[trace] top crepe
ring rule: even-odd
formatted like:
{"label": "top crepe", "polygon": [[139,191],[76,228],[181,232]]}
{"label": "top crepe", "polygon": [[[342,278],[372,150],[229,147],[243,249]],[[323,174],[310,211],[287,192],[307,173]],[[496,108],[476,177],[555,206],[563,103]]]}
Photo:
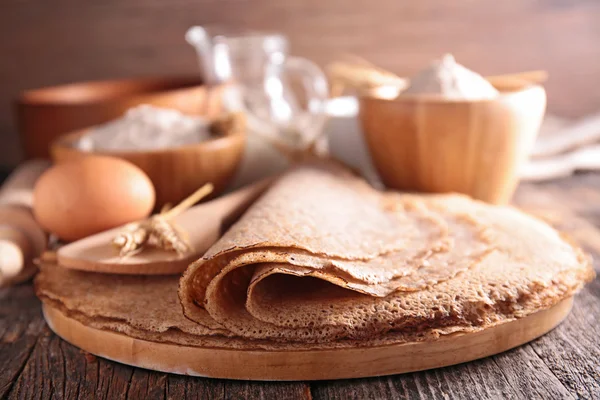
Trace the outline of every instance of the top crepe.
{"label": "top crepe", "polygon": [[180,281],[179,296],[186,316],[204,328],[203,333],[290,342],[321,343],[343,340],[363,340],[401,333],[413,337],[432,332],[443,333],[478,330],[547,308],[570,296],[595,275],[587,258],[549,226],[512,208],[491,206],[459,195],[435,195],[423,196],[378,192],[341,167],[331,164],[315,164],[298,167],[277,181],[203,257],[189,267]]}

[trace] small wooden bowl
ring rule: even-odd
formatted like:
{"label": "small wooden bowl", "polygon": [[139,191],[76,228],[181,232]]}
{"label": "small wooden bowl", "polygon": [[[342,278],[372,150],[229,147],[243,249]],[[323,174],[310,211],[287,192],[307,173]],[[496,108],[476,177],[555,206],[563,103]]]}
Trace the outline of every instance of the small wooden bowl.
{"label": "small wooden bowl", "polygon": [[504,91],[496,99],[476,101],[449,101],[435,98],[407,97],[388,100],[365,96],[360,98],[360,120],[373,161],[385,185],[394,189],[429,192],[459,192],[487,202],[499,204],[506,203],[510,200],[518,182],[518,169],[526,159],[536,137],[545,112],[546,102],[545,90],[538,84],[516,90]]}
{"label": "small wooden bowl", "polygon": [[197,114],[203,110],[208,110],[208,116],[216,116],[220,111],[217,96],[210,96],[211,104],[207,104],[207,91],[198,78],[192,77],[166,77],[83,82],[24,91],[16,101],[16,118],[26,159],[39,158],[48,158],[50,144],[54,139],[63,134],[95,125],[120,117],[130,108],[141,104],[145,104],[176,109],[187,114]]}
{"label": "small wooden bowl", "polygon": [[87,129],[67,134],[60,137],[52,143],[50,151],[54,162],[59,163],[66,162],[90,155],[105,155],[122,158],[136,165],[146,173],[154,184],[156,192],[156,205],[157,209],[168,203],[175,205],[206,183],[210,182],[215,186],[211,198],[223,191],[232,179],[243,156],[246,138],[246,133],[244,129],[235,130],[197,144],[154,150],[119,152],[90,152],[81,150],[74,145],[78,139],[88,131]]}

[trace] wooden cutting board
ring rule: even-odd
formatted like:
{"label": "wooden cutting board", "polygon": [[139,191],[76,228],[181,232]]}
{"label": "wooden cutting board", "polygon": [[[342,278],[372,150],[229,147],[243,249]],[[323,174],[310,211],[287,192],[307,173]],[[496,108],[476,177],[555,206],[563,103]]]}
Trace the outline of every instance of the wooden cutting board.
{"label": "wooden cutting board", "polygon": [[437,340],[393,345],[324,350],[305,350],[283,351],[248,350],[195,347],[141,340],[119,333],[91,328],[67,316],[60,311],[47,305],[43,306],[44,317],[52,330],[66,341],[92,354],[129,365],[159,371],[185,375],[231,379],[277,381],[317,380],[355,378],[397,374],[442,367],[461,363],[500,353],[535,339],[556,327],[570,312],[573,302],[571,297],[551,308],[520,319],[505,323],[474,333],[459,333],[445,336]]}

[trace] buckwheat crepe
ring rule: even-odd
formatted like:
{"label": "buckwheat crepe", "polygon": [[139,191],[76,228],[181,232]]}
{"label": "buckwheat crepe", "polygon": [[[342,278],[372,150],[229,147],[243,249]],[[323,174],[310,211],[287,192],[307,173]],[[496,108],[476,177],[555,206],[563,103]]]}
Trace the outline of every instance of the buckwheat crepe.
{"label": "buckwheat crepe", "polygon": [[179,294],[186,317],[209,329],[221,328],[245,338],[320,343],[344,339],[363,340],[394,332],[419,333],[432,328],[455,332],[476,330],[547,308],[570,296],[593,277],[593,271],[585,255],[549,226],[513,208],[492,206],[457,195],[435,195],[423,196],[378,192],[343,168],[330,164],[299,167],[280,179],[203,257],[188,268],[180,282]]}
{"label": "buckwheat crepe", "polygon": [[279,179],[203,257],[191,265],[181,278],[177,297],[177,277],[115,276],[66,270],[54,265],[44,266],[36,281],[36,291],[43,301],[89,326],[122,332],[141,339],[190,345],[235,348],[291,349],[328,348],[395,343],[430,339],[457,332],[472,332],[513,320],[550,307],[573,294],[595,275],[587,257],[548,225],[512,208],[487,205],[459,195],[418,195],[378,192],[340,166],[325,163],[300,166]]}

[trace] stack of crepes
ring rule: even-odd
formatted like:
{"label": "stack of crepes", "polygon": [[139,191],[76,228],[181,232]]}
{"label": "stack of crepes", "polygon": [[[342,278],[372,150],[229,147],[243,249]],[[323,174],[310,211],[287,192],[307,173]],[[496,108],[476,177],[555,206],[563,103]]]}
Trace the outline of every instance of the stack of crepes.
{"label": "stack of crepes", "polygon": [[153,341],[232,348],[329,348],[429,340],[451,333],[477,331],[546,309],[573,295],[595,275],[587,257],[548,225],[513,208],[492,206],[457,195],[419,195],[379,192],[344,168],[329,162],[298,166],[274,183],[201,259],[190,265],[182,277],[121,276],[71,271],[52,265],[44,266],[36,282],[37,293],[44,302],[87,325]]}

